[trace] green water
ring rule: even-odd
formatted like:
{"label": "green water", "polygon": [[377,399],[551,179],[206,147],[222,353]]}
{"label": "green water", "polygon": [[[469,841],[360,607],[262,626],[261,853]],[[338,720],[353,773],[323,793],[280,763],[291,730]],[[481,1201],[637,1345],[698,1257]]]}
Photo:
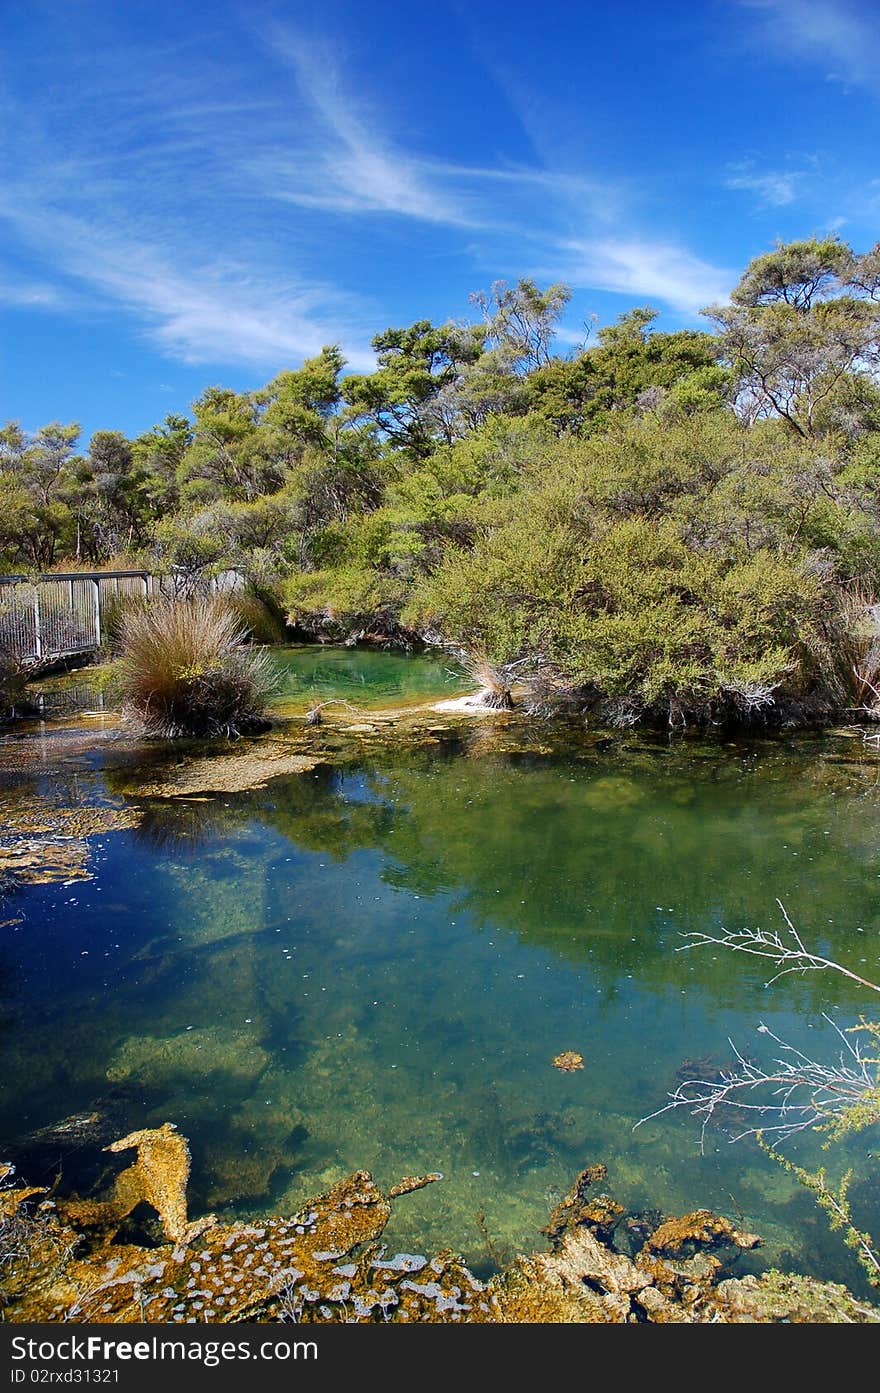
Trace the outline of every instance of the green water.
{"label": "green water", "polygon": [[[407,706],[455,697],[475,687],[452,658],[428,653],[415,654],[364,647],[343,647],[315,645],[273,647],[270,653],[282,679],[272,707],[284,714],[300,714],[321,702],[333,702],[335,714],[345,714],[347,710]],[[112,711],[119,702],[110,667],[91,668],[87,666],[32,683],[31,693],[41,713],[51,719],[82,710]]]}
{"label": "green water", "polygon": [[283,710],[303,710],[323,701],[344,700],[356,707],[372,708],[404,705],[453,697],[475,686],[450,658],[426,654],[412,655],[375,649],[312,646],[273,649],[273,658],[283,674],[283,684],[273,704]]}
{"label": "green water", "polygon": [[[878,979],[880,757],[858,739],[677,746],[635,738],[554,755],[506,751],[484,723],[470,734],[419,749],[386,748],[366,761],[276,780],[255,792],[186,801],[138,800],[137,784],[163,756],[112,738],[58,732],[0,742],[0,803],[7,811],[45,798],[83,805],[114,799],[145,809],[140,827],[94,838],[91,881],[26,887],[0,904],[0,1147],[34,1183],[57,1174],[82,1190],[99,1179],[107,1160],[97,1144],[135,1128],[173,1119],[193,1145],[193,1210],[288,1210],[350,1170],[365,1166],[386,1186],[404,1174],[441,1170],[444,1181],[398,1202],[388,1241],[417,1252],[456,1247],[479,1271],[542,1244],[540,1226],[583,1165],[605,1160],[611,1189],[630,1208],[681,1212],[705,1205],[728,1213],[767,1240],[752,1265],[776,1263],[862,1287],[859,1269],[804,1192],[753,1145],[713,1132],[700,1152],[697,1122],[681,1113],[633,1126],[663,1103],[685,1061],[768,1055],[759,1023],[812,1054],[835,1059],[840,1048],[822,1013],[846,1027],[873,1004],[846,978],[817,973],[767,986],[765,964],[713,948],[678,953],[684,931],[780,924],[777,896],[807,939],[874,980]],[[857,1169],[850,1196],[862,1227],[880,1229],[875,1133],[850,1147]],[[65,1117],[94,1109],[106,1131],[81,1148],[45,1133]],[[550,1062],[563,1049],[583,1054],[585,1068],[565,1075]],[[802,1145],[790,1153],[812,1161],[818,1153]]]}

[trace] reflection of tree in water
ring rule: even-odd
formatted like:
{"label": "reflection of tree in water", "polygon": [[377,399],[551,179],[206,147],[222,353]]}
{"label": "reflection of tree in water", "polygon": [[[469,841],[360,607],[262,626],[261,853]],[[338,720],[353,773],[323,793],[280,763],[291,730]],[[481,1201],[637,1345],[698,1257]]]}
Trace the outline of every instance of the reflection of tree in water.
{"label": "reflection of tree in water", "polygon": [[[297,846],[342,860],[361,847],[380,847],[391,859],[382,876],[388,883],[422,895],[457,891],[456,907],[487,927],[511,929],[526,941],[608,973],[612,983],[629,973],[664,987],[700,985],[713,997],[724,997],[730,976],[738,975],[737,996],[761,997],[765,973],[706,956],[677,954],[682,932],[721,925],[773,925],[777,895],[820,935],[826,933],[838,957],[860,950],[862,934],[876,925],[876,857],[866,826],[864,799],[873,794],[877,761],[825,759],[807,742],[801,750],[769,742],[751,746],[666,749],[622,745],[609,755],[595,749],[576,762],[492,753],[484,736],[475,758],[444,757],[440,751],[379,754],[369,771],[323,768],[310,775],[276,781],[247,800],[248,812],[278,829]],[[813,984],[802,985],[797,1004],[820,1005],[851,1000],[843,980],[806,997]]]}
{"label": "reflection of tree in water", "polygon": [[144,805],[141,819],[134,831],[135,839],[158,852],[195,851],[207,841],[226,834],[245,817],[245,810],[234,805],[226,806],[218,799],[202,798],[197,799],[170,798],[152,801]]}
{"label": "reflection of tree in water", "polygon": [[[396,866],[386,874],[396,884],[426,895],[444,884],[461,887],[460,905],[483,924],[511,927],[523,938],[565,956],[656,982],[685,986],[697,981],[719,995],[734,972],[753,994],[761,994],[766,975],[759,966],[743,974],[743,964],[676,954],[681,932],[723,924],[773,925],[778,894],[801,921],[834,938],[838,955],[862,951],[863,935],[876,925],[877,857],[866,853],[865,808],[852,791],[850,775],[814,759],[798,759],[772,748],[758,756],[717,751],[708,759],[670,750],[663,760],[639,753],[569,765],[480,761],[468,764],[466,779],[456,766],[438,766],[427,778],[402,771],[393,778],[396,801],[409,807],[392,843]],[[811,1003],[828,1004],[831,984],[809,983]],[[834,1001],[854,998],[845,981],[834,984]]]}
{"label": "reflection of tree in water", "polygon": [[381,782],[373,776],[364,781],[362,791],[355,786],[363,777],[359,770],[351,773],[321,765],[309,774],[276,780],[254,795],[249,811],[280,832],[301,849],[329,854],[335,861],[343,861],[355,851],[384,845],[391,830],[398,820],[394,804],[383,794]]}

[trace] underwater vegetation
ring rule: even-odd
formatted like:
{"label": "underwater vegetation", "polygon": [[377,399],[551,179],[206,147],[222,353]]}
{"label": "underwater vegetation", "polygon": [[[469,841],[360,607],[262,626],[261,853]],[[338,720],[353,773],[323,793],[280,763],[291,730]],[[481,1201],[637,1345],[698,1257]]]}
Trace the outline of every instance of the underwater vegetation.
{"label": "underwater vegetation", "polygon": [[[112,1154],[136,1151],[136,1160],[116,1175],[105,1197],[91,1200],[46,1196],[42,1188],[16,1184],[11,1166],[0,1162],[0,1310],[10,1322],[168,1322],[210,1321],[563,1323],[877,1323],[880,1310],[853,1297],[843,1286],[773,1271],[760,1276],[731,1276],[739,1252],[758,1246],[760,1239],[707,1210],[642,1224],[626,1224],[623,1206],[595,1188],[607,1178],[604,1164],[585,1168],[555,1210],[545,1230],[550,1250],[518,1257],[488,1283],[477,1279],[457,1256],[446,1249],[435,1256],[389,1251],[381,1240],[397,1199],[443,1181],[441,1174],[405,1177],[383,1193],[367,1170],[353,1173],[289,1216],[223,1225],[212,1216],[188,1220],[186,1191],[191,1159],[186,1140],[168,1123],[124,1137],[104,1149]],[[122,1230],[127,1217],[143,1205],[157,1216],[150,1239],[134,1241]]]}

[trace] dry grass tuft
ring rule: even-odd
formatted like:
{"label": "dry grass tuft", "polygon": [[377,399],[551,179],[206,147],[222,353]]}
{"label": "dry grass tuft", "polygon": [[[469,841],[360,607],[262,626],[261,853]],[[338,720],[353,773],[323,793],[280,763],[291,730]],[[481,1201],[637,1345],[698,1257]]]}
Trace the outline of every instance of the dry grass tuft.
{"label": "dry grass tuft", "polygon": [[269,654],[247,646],[241,622],[223,597],[160,599],[145,608],[124,613],[121,624],[121,674],[125,715],[149,735],[165,737],[234,735],[265,727],[264,711],[279,679]]}

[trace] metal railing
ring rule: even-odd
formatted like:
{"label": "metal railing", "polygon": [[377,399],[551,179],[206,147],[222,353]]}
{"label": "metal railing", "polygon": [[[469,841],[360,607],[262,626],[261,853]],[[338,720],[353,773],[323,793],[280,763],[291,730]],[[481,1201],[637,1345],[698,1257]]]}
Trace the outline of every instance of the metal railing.
{"label": "metal railing", "polygon": [[102,645],[104,615],[109,601],[152,596],[158,583],[148,571],[105,571],[101,572],[59,572],[36,576],[0,575],[0,654],[7,654],[23,662],[38,662],[94,651]]}

